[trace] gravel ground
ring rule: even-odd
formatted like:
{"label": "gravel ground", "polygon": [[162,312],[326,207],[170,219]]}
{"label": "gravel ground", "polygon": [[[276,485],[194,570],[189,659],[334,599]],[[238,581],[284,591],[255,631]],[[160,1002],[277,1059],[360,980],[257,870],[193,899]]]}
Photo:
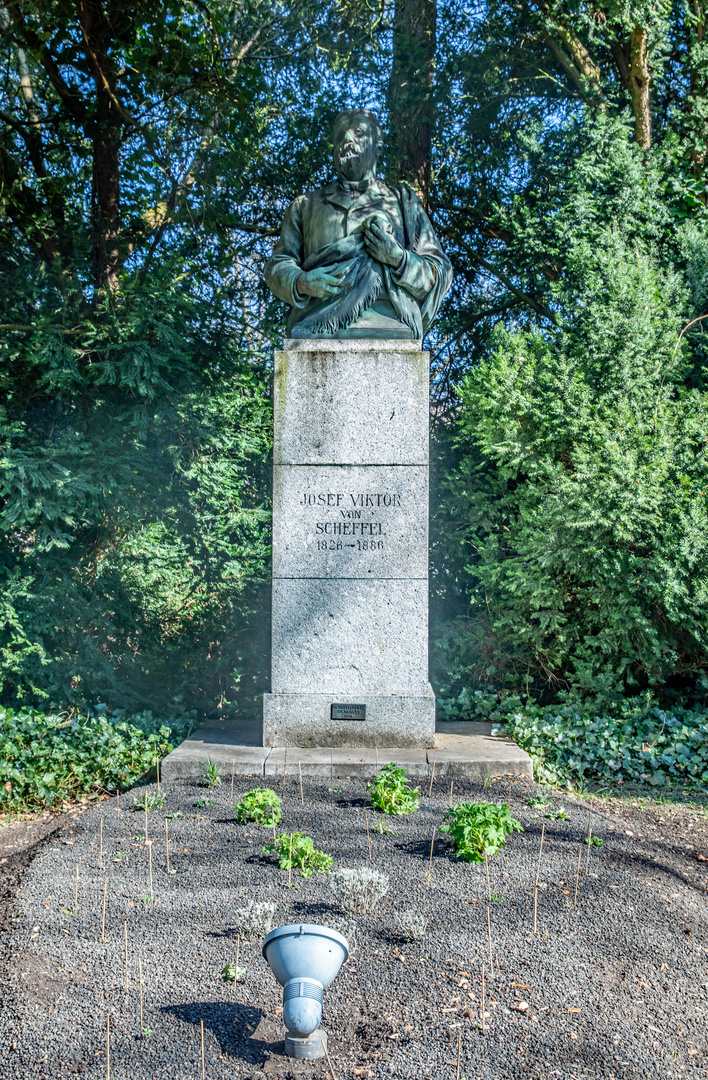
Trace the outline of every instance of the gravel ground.
{"label": "gravel ground", "polygon": [[[708,818],[685,810],[678,830],[669,807],[615,809],[609,803],[553,798],[567,818],[552,821],[526,803],[531,784],[455,785],[455,797],[507,801],[524,827],[489,864],[492,892],[500,897],[488,905],[485,869],[453,859],[446,838],[435,839],[430,883],[426,883],[431,837],[450,798],[447,784],[437,783],[414,816],[386,819],[394,835],[371,833],[372,865],[390,875],[391,889],[372,915],[358,918],[354,952],[325,997],[324,1025],[329,1034],[332,1075],[326,1062],[294,1064],[283,1056],[281,994],[255,942],[241,944],[242,983],[225,985],[219,976],[224,964],[235,961],[237,910],[252,898],[276,903],[275,925],[304,920],[327,923],[336,918],[327,878],[318,874],[288,890],[287,873],[260,852],[269,830],[235,823],[229,780],[212,792],[193,780],[164,786],[165,807],[148,815],[149,849],[144,843],[145,815],[126,812],[135,792],[74,817],[43,843],[24,876],[2,945],[3,1002],[0,1011],[0,1075],[4,1079],[106,1077],[106,1017],[111,1027],[111,1078],[197,1080],[201,1077],[200,1020],[204,1021],[206,1078],[343,1077],[455,1080],[460,1049],[460,1076],[470,1080],[703,1077],[708,1076]],[[304,782],[304,807],[296,777],[272,782],[283,800],[282,830],[301,829],[334,858],[335,867],[368,865],[364,783],[343,779],[333,794],[324,782]],[[400,941],[393,928],[393,915],[408,908],[423,912],[429,920],[426,938],[415,945]],[[533,890],[543,826],[537,934],[533,933]],[[165,871],[165,814],[184,813],[169,820],[171,875]],[[482,964],[486,968],[486,1030],[480,1029]],[[143,973],[143,1029],[140,1035],[138,959]],[[572,907],[579,850],[583,850],[577,907]],[[237,778],[236,795],[259,784],[258,779]],[[590,826],[604,846],[581,846]],[[494,970],[490,973],[487,908],[490,912]],[[124,923],[128,934],[128,991],[125,987]],[[99,818],[103,818],[103,870],[99,869]],[[150,897],[148,850],[152,851],[154,903]],[[101,940],[104,882],[106,889],[105,942]],[[78,864],[78,912],[73,912]]]}

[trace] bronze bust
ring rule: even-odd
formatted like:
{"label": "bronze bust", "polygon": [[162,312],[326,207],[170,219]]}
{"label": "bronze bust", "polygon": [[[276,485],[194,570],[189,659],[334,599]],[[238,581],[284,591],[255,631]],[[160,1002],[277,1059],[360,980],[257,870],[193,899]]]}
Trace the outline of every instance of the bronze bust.
{"label": "bronze bust", "polygon": [[290,337],[378,338],[421,339],[432,322],[452,281],[452,267],[415,192],[404,184],[388,185],[376,178],[376,166],[384,141],[376,116],[368,110],[356,109],[339,113],[333,127],[333,158],[337,178],[325,187],[297,197],[286,212],[279,239],[265,268],[266,282],[275,295],[292,306],[286,329]]}

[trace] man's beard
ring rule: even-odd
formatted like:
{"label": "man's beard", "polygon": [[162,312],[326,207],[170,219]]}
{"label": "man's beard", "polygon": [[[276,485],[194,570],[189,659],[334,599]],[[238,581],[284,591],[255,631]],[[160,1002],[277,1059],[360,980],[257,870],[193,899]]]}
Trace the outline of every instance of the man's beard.
{"label": "man's beard", "polygon": [[343,174],[346,179],[355,180],[361,179],[366,170],[365,159],[363,152],[350,145],[342,148],[337,155],[337,169]]}

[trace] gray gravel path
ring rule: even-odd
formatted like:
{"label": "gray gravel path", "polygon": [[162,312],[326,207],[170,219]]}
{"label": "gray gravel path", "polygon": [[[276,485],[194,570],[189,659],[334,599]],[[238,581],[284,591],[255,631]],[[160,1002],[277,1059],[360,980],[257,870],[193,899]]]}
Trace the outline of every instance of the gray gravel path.
{"label": "gray gravel path", "polygon": [[[371,834],[373,865],[390,875],[391,890],[373,914],[359,919],[354,954],[325,996],[325,1016],[335,1077],[455,1080],[459,1036],[464,1080],[704,1077],[708,1074],[708,864],[703,839],[693,847],[671,841],[670,827],[647,830],[596,806],[555,799],[566,808],[566,820],[546,820],[524,801],[533,786],[517,782],[512,790],[511,810],[525,826],[490,863],[491,889],[501,898],[489,905],[495,971],[490,974],[485,871],[452,858],[446,838],[436,839],[430,884],[426,878],[431,836],[448,802],[449,787],[441,781],[414,816],[387,820],[395,835]],[[154,904],[142,901],[150,891],[144,815],[124,809],[144,789],[102,804],[71,820],[46,842],[22,878],[16,910],[1,940],[4,989],[0,1019],[0,1076],[4,1079],[106,1077],[106,1017],[111,1023],[111,1078],[200,1080],[200,1020],[204,1021],[206,1078],[316,1077],[330,1075],[326,1063],[294,1065],[282,1056],[281,995],[255,943],[241,944],[240,962],[248,969],[242,984],[223,985],[219,972],[236,957],[235,910],[253,898],[276,903],[275,925],[301,920],[329,922],[335,916],[327,878],[317,874],[289,891],[286,872],[260,853],[269,830],[235,823],[229,780],[212,792],[192,780],[164,786],[165,807],[148,815],[152,843]],[[368,865],[364,782],[343,780],[334,794],[322,782],[305,782],[303,808],[296,778],[272,782],[284,801],[282,830],[301,829],[334,856],[334,867]],[[403,944],[392,930],[393,913],[412,908],[427,914],[428,934],[420,944]],[[480,786],[455,784],[455,797],[507,801],[507,783]],[[583,851],[577,908],[573,907],[578,852],[590,826],[605,845]],[[538,906],[538,933],[533,934],[533,890],[543,821],[545,828]],[[169,820],[172,875],[165,873],[165,816],[180,811],[185,816]],[[480,1029],[482,964],[486,966],[486,1031]],[[152,1032],[140,1037],[138,958],[143,970],[143,1027]],[[236,781],[236,795],[263,782],[241,777]],[[129,987],[125,991],[124,924],[128,933]],[[104,881],[107,885],[105,942],[101,940]],[[103,871],[99,867],[99,818],[103,819]],[[79,869],[78,912],[74,913],[76,865]]]}

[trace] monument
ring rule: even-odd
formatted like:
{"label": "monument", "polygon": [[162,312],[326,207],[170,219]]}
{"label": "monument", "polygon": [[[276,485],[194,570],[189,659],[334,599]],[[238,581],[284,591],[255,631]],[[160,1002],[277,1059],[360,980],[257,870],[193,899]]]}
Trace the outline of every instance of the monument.
{"label": "monument", "polygon": [[271,692],[264,695],[263,746],[432,747],[435,734],[435,699],[428,680],[428,474],[429,358],[420,345],[451,283],[452,270],[417,195],[405,185],[387,185],[375,177],[383,137],[374,113],[358,109],[340,113],[332,130],[336,179],[322,189],[298,197],[286,211],[280,238],[266,267],[266,281],[273,292],[291,306],[284,349],[275,353]]}

